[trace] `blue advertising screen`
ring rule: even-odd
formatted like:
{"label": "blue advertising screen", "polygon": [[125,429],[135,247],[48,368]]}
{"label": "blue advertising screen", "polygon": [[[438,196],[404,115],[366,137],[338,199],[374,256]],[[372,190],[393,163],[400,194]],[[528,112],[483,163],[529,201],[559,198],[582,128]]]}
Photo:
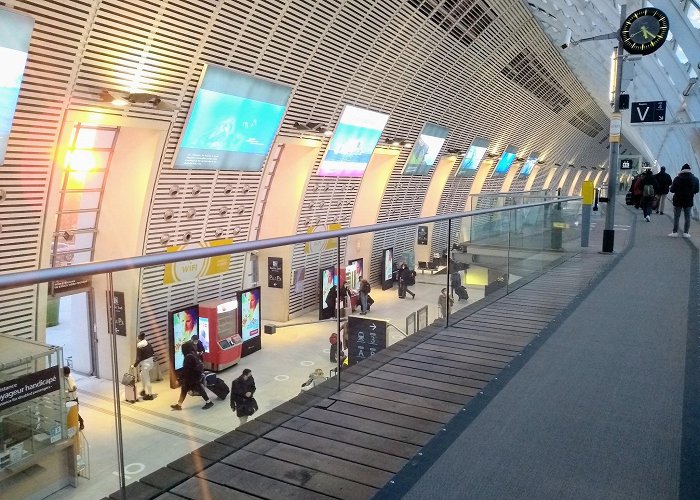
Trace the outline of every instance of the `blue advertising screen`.
{"label": "blue advertising screen", "polygon": [[532,153],[528,159],[524,163],[520,171],[520,176],[529,176],[531,173],[538,159],[538,153]]}
{"label": "blue advertising screen", "polygon": [[4,163],[11,129],[27,58],[34,21],[31,17],[0,7],[0,61],[2,61],[2,70],[0,74],[0,165]]}
{"label": "blue advertising screen", "polygon": [[502,175],[508,172],[510,167],[516,158],[516,152],[513,147],[509,147],[502,155],[498,162],[494,171],[494,174]]}
{"label": "blue advertising screen", "polygon": [[241,293],[241,335],[244,342],[260,335],[260,323],[261,319],[260,310],[260,288],[255,288]]}
{"label": "blue advertising screen", "polygon": [[476,138],[472,143],[469,149],[465,155],[455,175],[458,177],[464,177],[474,175],[486,152],[487,152],[488,140]]}
{"label": "blue advertising screen", "polygon": [[257,171],[261,170],[277,133],[291,93],[291,87],[254,77],[244,73],[218,66],[206,65],[198,91],[191,107],[187,123],[181,138],[180,147],[174,164],[175,168],[191,169]]}
{"label": "blue advertising screen", "polygon": [[449,132],[448,128],[426,122],[412,150],[405,167],[403,173],[407,175],[426,175],[432,167],[442,147]]}
{"label": "blue advertising screen", "polygon": [[344,109],[329,145],[325,156],[316,175],[327,176],[362,177],[382,133],[388,119],[388,115],[347,105]]}
{"label": "blue advertising screen", "polygon": [[197,305],[177,311],[171,313],[170,323],[172,328],[171,335],[171,340],[170,344],[173,350],[173,365],[176,370],[182,369],[184,362],[184,356],[182,353],[182,345],[191,340],[192,335],[198,334],[199,314]]}

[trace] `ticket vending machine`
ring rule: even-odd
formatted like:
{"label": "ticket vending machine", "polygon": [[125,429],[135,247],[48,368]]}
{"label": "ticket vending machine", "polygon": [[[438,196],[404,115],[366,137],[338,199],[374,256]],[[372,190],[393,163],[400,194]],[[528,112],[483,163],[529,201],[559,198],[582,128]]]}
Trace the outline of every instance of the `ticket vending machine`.
{"label": "ticket vending machine", "polygon": [[199,336],[204,345],[205,349],[203,360],[206,369],[218,372],[236,364],[241,358],[243,343],[239,330],[239,307],[237,297],[230,300],[223,301],[219,299],[199,303]]}

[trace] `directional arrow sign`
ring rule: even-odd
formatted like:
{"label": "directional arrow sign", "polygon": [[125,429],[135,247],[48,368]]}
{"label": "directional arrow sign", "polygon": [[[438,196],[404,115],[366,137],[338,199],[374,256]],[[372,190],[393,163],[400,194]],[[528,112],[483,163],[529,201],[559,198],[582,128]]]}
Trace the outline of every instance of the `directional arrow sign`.
{"label": "directional arrow sign", "polygon": [[348,364],[351,366],[372,356],[386,347],[387,337],[387,321],[367,319],[356,316],[349,316],[348,321]]}
{"label": "directional arrow sign", "polygon": [[370,324],[370,329],[375,330],[376,330],[377,326],[373,323]]}
{"label": "directional arrow sign", "polygon": [[647,102],[633,102],[631,109],[631,123],[641,123],[665,121],[666,101],[649,101]]}

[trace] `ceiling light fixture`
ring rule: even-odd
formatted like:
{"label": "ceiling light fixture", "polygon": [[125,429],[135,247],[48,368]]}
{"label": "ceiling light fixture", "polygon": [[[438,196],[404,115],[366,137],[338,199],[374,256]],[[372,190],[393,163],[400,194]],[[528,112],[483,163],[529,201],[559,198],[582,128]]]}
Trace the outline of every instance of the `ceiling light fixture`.
{"label": "ceiling light fixture", "polygon": [[114,105],[122,107],[131,104],[137,104],[148,103],[152,105],[154,109],[169,111],[173,111],[179,108],[164,100],[159,95],[148,93],[135,93],[123,94],[115,91],[103,90],[100,94],[100,99],[104,102],[109,102]]}

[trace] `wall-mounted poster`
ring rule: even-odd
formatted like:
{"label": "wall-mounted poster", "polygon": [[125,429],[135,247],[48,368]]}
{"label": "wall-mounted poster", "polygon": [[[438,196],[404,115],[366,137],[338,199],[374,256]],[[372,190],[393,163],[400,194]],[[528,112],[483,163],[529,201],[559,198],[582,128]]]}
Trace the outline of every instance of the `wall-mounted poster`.
{"label": "wall-mounted poster", "polygon": [[2,72],[0,72],[0,166],[4,163],[5,156],[24,72],[34,23],[33,18],[13,10],[6,9],[0,6],[0,61],[2,61]]}
{"label": "wall-mounted poster", "polygon": [[422,225],[417,227],[417,244],[420,245],[427,245],[428,243],[428,226],[424,225]]}
{"label": "wall-mounted poster", "polygon": [[305,274],[305,268],[294,269],[292,280],[292,286],[295,293],[302,293],[304,284]]}
{"label": "wall-mounted poster", "polygon": [[514,147],[510,146],[504,151],[498,162],[494,171],[494,175],[505,175],[508,171],[516,158],[516,153],[517,151]]}
{"label": "wall-mounted poster", "polygon": [[291,92],[291,87],[224,67],[206,64],[193,102],[187,120],[174,166],[175,168],[192,169],[256,171],[261,170],[280,126]]}
{"label": "wall-mounted poster", "polygon": [[318,170],[317,175],[324,176],[362,177],[387,122],[389,117],[388,115],[348,105],[344,109],[327,149],[326,154]]}
{"label": "wall-mounted poster", "polygon": [[[124,292],[115,291],[113,292],[114,298],[114,303],[113,308],[115,317],[114,326],[114,333],[121,336],[126,336],[126,325],[125,302]],[[109,291],[107,291],[107,304],[109,304],[110,296]],[[108,316],[108,320],[111,321],[109,316],[110,312],[109,306],[107,310]],[[110,328],[109,328],[107,332],[112,333]]]}
{"label": "wall-mounted poster", "polygon": [[472,143],[469,149],[465,155],[455,175],[458,177],[465,177],[474,175],[487,151],[488,145],[487,139],[475,138]]}
{"label": "wall-mounted poster", "polygon": [[531,173],[538,159],[538,152],[533,152],[524,163],[520,171],[520,176],[529,176]]}
{"label": "wall-mounted poster", "polygon": [[268,287],[277,288],[283,288],[283,262],[282,258],[276,257],[268,257]]}
{"label": "wall-mounted poster", "polygon": [[409,156],[405,167],[403,173],[407,175],[424,175],[428,173],[434,164],[449,132],[447,128],[430,123],[426,123],[423,128]]}

